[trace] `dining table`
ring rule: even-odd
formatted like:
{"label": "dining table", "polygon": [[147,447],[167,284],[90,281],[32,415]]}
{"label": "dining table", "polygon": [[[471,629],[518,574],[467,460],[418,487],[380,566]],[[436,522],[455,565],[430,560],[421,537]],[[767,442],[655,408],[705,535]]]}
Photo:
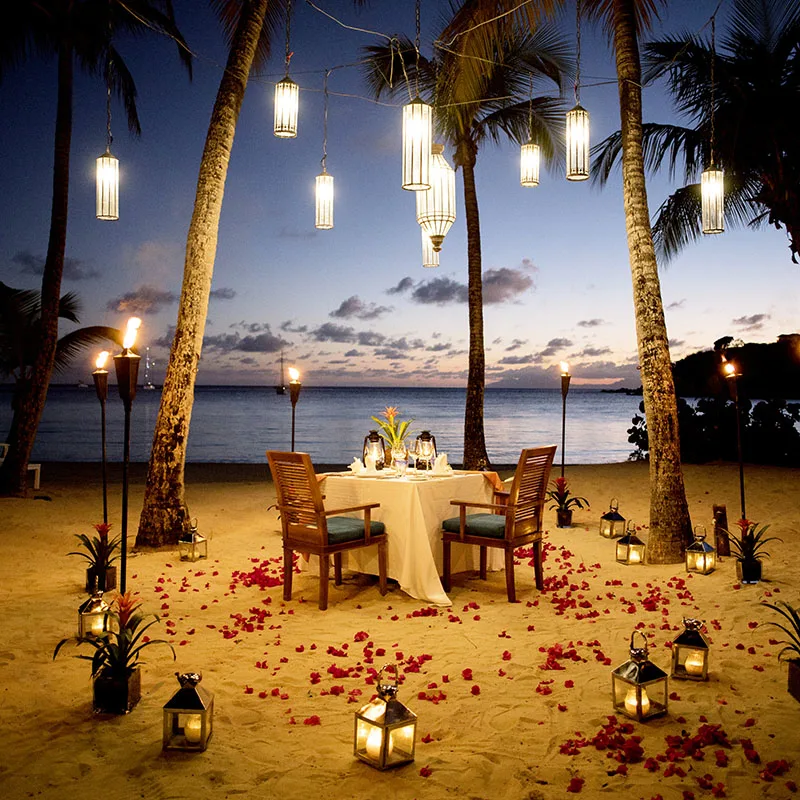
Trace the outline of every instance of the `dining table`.
{"label": "dining table", "polygon": [[[388,577],[398,582],[401,589],[412,597],[439,606],[448,606],[452,604],[441,583],[442,559],[441,524],[446,519],[458,515],[458,508],[450,504],[452,500],[493,503],[493,489],[503,486],[495,472],[451,471],[438,475],[427,472],[409,472],[401,476],[386,469],[375,474],[327,473],[318,475],[326,509],[332,510],[377,502],[381,507],[372,510],[372,520],[384,522],[388,544]],[[373,574],[378,572],[377,549],[362,548],[343,553],[343,566],[352,571]],[[456,572],[479,569],[479,547],[463,545],[452,549],[452,572]],[[503,552],[489,547],[487,567],[492,570],[503,569]]]}

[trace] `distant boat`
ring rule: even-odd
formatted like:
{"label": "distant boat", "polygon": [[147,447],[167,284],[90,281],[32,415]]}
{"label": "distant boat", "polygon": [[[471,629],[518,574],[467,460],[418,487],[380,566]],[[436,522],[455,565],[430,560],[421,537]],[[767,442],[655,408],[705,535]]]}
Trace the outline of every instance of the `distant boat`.
{"label": "distant boat", "polygon": [[151,362],[149,354],[150,348],[146,347],[146,353],[145,364],[144,381],[142,389],[147,391],[151,391],[157,388],[152,382],[150,378],[150,369],[154,364],[156,362]]}
{"label": "distant boat", "polygon": [[276,394],[279,395],[285,395],[286,393],[285,377],[284,372],[284,362],[283,353],[281,350],[280,363],[280,383],[275,386]]}
{"label": "distant boat", "polygon": [[82,381],[78,381],[75,387],[81,389],[85,389],[90,388],[88,384]]}

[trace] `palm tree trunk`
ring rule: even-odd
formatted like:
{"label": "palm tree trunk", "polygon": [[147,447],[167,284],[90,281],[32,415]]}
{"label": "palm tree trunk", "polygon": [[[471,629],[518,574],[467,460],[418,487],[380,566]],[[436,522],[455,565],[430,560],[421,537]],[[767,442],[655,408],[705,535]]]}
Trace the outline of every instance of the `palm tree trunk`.
{"label": "palm tree trunk", "polygon": [[188,232],[183,282],[176,330],[164,383],[149,465],[143,507],[135,546],[160,546],[175,543],[181,532],[189,529],[189,513],[185,501],[184,470],[196,375],[202,347],[216,251],[220,216],[228,167],[238,119],[258,41],[264,22],[268,0],[254,0],[244,5],[214,106],[200,167],[193,215]]}
{"label": "palm tree trunk", "polygon": [[488,465],[484,431],[484,405],[485,365],[482,286],[482,264],[479,213],[474,172],[475,158],[473,146],[472,152],[459,158],[463,176],[468,255],[468,304],[469,326],[469,357],[464,430],[464,468],[475,469],[482,464]]}
{"label": "palm tree trunk", "polygon": [[58,81],[50,233],[42,281],[40,335],[35,359],[29,380],[25,381],[16,404],[9,453],[0,469],[0,494],[25,497],[27,489],[28,464],[46,399],[52,373],[57,344],[60,297],[67,233],[71,136],[72,131],[73,51],[71,44],[61,44],[58,55]]}
{"label": "palm tree trunk", "polygon": [[650,524],[648,546],[648,560],[653,563],[676,563],[682,560],[685,544],[691,540],[691,527],[681,468],[677,406],[656,260],[652,237],[647,200],[642,142],[641,70],[634,16],[634,0],[614,0],[614,38],[619,89],[621,118],[623,195],[634,299],[638,348],[650,450]]}

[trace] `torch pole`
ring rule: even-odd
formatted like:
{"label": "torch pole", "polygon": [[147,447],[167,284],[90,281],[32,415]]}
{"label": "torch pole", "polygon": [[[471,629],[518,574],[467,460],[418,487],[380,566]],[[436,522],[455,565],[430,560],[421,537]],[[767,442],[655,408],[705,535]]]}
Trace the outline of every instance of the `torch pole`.
{"label": "torch pole", "polygon": [[562,406],[562,426],[561,449],[561,476],[563,479],[565,472],[565,431],[566,409],[566,400],[569,389],[571,375],[568,373],[561,373],[561,380]]}

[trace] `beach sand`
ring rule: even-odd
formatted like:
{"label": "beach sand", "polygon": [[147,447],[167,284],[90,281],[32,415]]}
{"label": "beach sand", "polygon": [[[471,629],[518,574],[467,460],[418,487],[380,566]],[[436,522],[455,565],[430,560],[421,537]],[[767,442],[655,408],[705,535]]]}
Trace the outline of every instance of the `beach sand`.
{"label": "beach sand", "polygon": [[[309,574],[296,575],[293,600],[284,604],[277,579],[281,550],[274,491],[264,465],[190,465],[187,471],[187,502],[209,544],[209,561],[182,563],[173,549],[133,553],[128,560],[128,587],[139,591],[145,609],[162,617],[151,633],[174,643],[177,661],[163,645],[144,650],[141,703],[125,717],[95,717],[91,710],[90,665],[70,643],[53,662],[55,643],[74,632],[78,606],[83,600],[83,561],[67,554],[103,515],[99,466],[45,464],[36,500],[0,499],[0,795],[6,800],[31,797],[156,798],[258,797],[271,798],[548,798],[617,796],[621,798],[792,797],[792,781],[800,784],[800,704],[786,692],[787,670],[777,659],[779,632],[763,623],[778,617],[760,604],[762,600],[800,602],[796,568],[800,557],[799,470],[746,467],[748,515],[784,541],[771,543],[762,584],[739,587],[731,557],[709,576],[687,576],[682,565],[625,567],[614,562],[614,545],[597,534],[598,519],[616,495],[622,513],[647,529],[649,490],[646,464],[571,466],[566,471],[575,492],[590,499],[592,509],[575,513],[573,529],[556,529],[554,511],[546,512],[546,592],[536,592],[527,558],[516,568],[518,604],[506,603],[503,572],[491,573],[486,583],[466,574],[454,577],[451,608],[432,608],[393,587],[383,599],[371,577],[346,574],[343,588],[332,587],[328,611],[317,610],[317,579]],[[637,624],[650,636],[652,661],[669,671],[669,642],[677,635],[684,615],[705,619],[712,644],[708,683],[671,680],[669,713],[646,723],[609,722],[611,670],[628,659],[629,636]],[[375,690],[368,670],[398,663],[404,675],[399,698],[419,715],[416,761],[381,774],[353,757],[353,713]],[[204,754],[162,753],[162,707],[177,687],[175,671],[202,671],[203,685],[215,695],[214,733]],[[731,525],[739,515],[738,472],[734,464],[684,468],[693,522],[711,528],[711,504],[726,504]],[[131,497],[131,545],[141,509],[143,466],[133,466]],[[117,464],[110,482],[110,520],[119,533],[120,484]]]}

